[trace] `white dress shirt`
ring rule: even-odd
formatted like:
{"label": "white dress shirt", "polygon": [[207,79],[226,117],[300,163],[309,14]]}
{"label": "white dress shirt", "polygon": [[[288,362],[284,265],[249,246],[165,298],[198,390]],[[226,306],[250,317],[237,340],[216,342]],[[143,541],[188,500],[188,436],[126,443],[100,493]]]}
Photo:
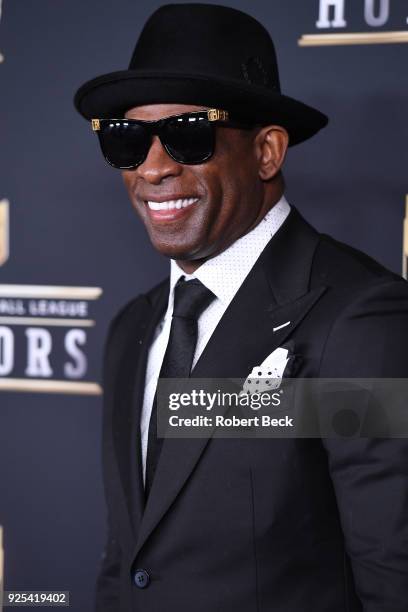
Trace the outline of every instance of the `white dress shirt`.
{"label": "white dress shirt", "polygon": [[193,274],[186,274],[175,261],[171,260],[169,297],[166,313],[156,330],[154,339],[150,347],[147,362],[144,396],[141,419],[141,444],[144,482],[145,479],[149,424],[154,396],[161,367],[169,338],[173,310],[174,288],[180,277],[184,276],[186,280],[196,278],[211,291],[216,297],[202,313],[198,319],[198,336],[192,366],[194,367],[224,313],[263,250],[267,244],[284,222],[290,211],[290,207],[283,195],[278,203],[270,210],[256,227],[233,243],[230,247],[218,255],[205,261]]}

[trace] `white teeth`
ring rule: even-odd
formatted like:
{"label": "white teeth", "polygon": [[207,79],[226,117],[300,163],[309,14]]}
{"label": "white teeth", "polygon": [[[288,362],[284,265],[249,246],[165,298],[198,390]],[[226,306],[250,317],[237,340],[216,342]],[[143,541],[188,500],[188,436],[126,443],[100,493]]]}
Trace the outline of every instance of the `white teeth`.
{"label": "white teeth", "polygon": [[151,210],[163,210],[180,209],[191,205],[197,202],[199,198],[189,198],[185,199],[172,200],[163,202],[146,201],[148,205]]}

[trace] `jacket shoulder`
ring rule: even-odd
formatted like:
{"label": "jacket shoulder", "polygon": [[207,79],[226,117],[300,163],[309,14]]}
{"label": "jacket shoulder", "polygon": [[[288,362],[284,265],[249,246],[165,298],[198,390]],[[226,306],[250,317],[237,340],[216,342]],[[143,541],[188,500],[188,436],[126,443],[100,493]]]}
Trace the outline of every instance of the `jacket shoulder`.
{"label": "jacket shoulder", "polygon": [[356,287],[368,284],[370,285],[377,282],[381,283],[385,281],[402,281],[401,277],[389,270],[370,256],[363,252],[326,234],[320,234],[319,241],[314,256],[312,270],[312,279],[318,282],[334,287]]}
{"label": "jacket shoulder", "polygon": [[163,291],[165,291],[169,284],[169,278],[167,277],[145,293],[139,294],[128,301],[119,309],[111,320],[110,323],[107,335],[108,339],[124,324],[126,328],[126,323],[129,319],[134,317],[135,313],[139,308],[142,303],[153,309]]}

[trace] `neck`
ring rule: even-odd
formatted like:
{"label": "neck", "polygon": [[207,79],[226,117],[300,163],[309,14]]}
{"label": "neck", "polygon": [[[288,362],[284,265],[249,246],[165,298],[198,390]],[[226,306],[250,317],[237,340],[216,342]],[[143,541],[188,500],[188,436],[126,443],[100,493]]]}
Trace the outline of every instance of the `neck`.
{"label": "neck", "polygon": [[[176,262],[181,269],[187,274],[191,274],[195,272],[205,261],[218,255],[223,251],[227,249],[232,243],[225,245],[220,251],[215,252],[210,256],[195,260],[188,260],[176,259]],[[278,186],[281,187],[277,192],[275,191],[270,199],[270,203],[265,212],[257,218],[255,222],[249,227],[243,235],[247,234],[258,225],[260,221],[264,218],[265,214],[271,210],[277,203],[281,198],[283,194],[283,183]],[[238,240],[241,236],[235,239]]]}
{"label": "neck", "polygon": [[202,259],[200,260],[189,261],[183,260],[176,260],[176,262],[181,269],[187,274],[191,274],[195,272],[206,260],[207,259]]}

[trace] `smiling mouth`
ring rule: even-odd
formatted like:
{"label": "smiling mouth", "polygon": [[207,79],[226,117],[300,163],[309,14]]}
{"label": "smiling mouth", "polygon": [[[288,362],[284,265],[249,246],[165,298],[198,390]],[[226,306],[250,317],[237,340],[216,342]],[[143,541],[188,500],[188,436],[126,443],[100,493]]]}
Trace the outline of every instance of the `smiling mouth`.
{"label": "smiling mouth", "polygon": [[171,200],[161,202],[149,201],[145,201],[149,209],[154,211],[171,210],[186,208],[198,202],[200,198],[193,197],[181,199]]}

